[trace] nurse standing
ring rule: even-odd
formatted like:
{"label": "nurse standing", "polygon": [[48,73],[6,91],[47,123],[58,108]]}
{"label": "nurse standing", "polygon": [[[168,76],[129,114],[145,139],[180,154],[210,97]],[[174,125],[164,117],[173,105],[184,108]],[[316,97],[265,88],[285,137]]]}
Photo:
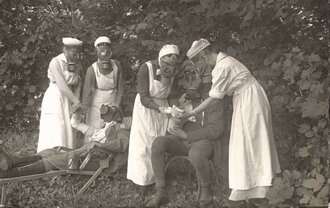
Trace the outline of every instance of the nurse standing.
{"label": "nurse standing", "polygon": [[132,119],[132,125],[131,129],[128,159],[128,163],[127,178],[131,180],[137,185],[144,186],[155,183],[154,175],[151,162],[151,148],[153,140],[158,136],[165,136],[168,119],[164,114],[163,115],[165,107],[168,107],[168,103],[167,99],[170,93],[174,78],[175,67],[179,53],[178,47],[175,45],[165,45],[159,52],[158,60],[149,61],[140,66],[137,76],[137,91],[138,93],[135,100]]}
{"label": "nurse standing", "polygon": [[218,54],[213,53],[206,47],[211,44],[204,38],[194,42],[187,53],[188,58],[198,67],[203,66],[206,62],[215,66],[212,72],[212,86],[207,99],[192,111],[194,113],[186,113],[184,117],[189,117],[204,110],[210,106],[214,105],[218,99],[222,99],[226,95],[233,96],[233,112],[229,148],[229,188],[232,189],[229,199],[235,201],[244,200],[252,198],[265,198],[267,192],[272,185],[272,179],[275,177],[276,173],[280,173],[280,167],[273,135],[271,113],[270,106],[265,92],[258,82],[244,65],[237,60],[221,52]]}
{"label": "nurse standing", "polygon": [[[123,87],[122,70],[121,66],[119,62],[111,59],[112,54],[111,47],[111,42],[109,38],[104,36],[100,36],[102,37],[97,38],[94,44],[97,54],[98,59],[88,68],[86,73],[82,99],[83,103],[87,108],[86,120],[86,124],[92,126],[96,128],[102,128],[104,125],[104,123],[100,116],[100,108],[103,104],[106,105],[116,106],[116,107],[120,108],[120,106],[123,94]],[[89,141],[87,137],[85,139],[85,143]]]}
{"label": "nurse standing", "polygon": [[83,41],[73,38],[63,38],[63,53],[53,58],[50,63],[48,68],[47,75],[50,81],[49,86],[44,95],[41,108],[40,127],[37,152],[57,146],[62,146],[70,148],[75,148],[75,132],[70,124],[70,115],[71,111],[81,106],[79,98],[81,86],[81,82],[80,73],[81,69],[80,60],[80,49]]}

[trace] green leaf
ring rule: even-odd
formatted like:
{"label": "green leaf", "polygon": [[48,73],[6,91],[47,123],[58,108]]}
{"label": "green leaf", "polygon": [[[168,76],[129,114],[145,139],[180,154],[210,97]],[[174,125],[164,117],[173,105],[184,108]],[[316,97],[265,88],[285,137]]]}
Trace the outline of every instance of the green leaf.
{"label": "green leaf", "polygon": [[319,183],[323,184],[325,181],[325,177],[321,174],[316,174],[316,179],[318,182]]}
{"label": "green leaf", "polygon": [[293,53],[297,53],[301,50],[297,47],[294,47],[291,49]]}
{"label": "green leaf", "polygon": [[288,187],[292,185],[293,184],[293,180],[291,172],[289,170],[285,170],[282,174],[283,174],[283,180],[284,184]]}
{"label": "green leaf", "polygon": [[[273,62],[271,65],[271,69],[274,70],[278,70],[280,68],[281,64],[277,62]],[[265,65],[266,65],[266,64],[265,63]],[[268,64],[267,63],[267,65],[268,65]]]}
{"label": "green leaf", "polygon": [[304,147],[300,148],[298,153],[300,157],[306,157],[310,156],[310,154],[307,147]]}
{"label": "green leaf", "polygon": [[329,195],[329,186],[326,184],[317,195],[318,198],[323,199],[328,199]]}
{"label": "green leaf", "polygon": [[322,75],[322,72],[321,71],[317,71],[312,73],[312,77],[316,79],[320,79]]}
{"label": "green leaf", "polygon": [[310,179],[304,179],[302,185],[304,187],[309,189],[313,189],[314,187],[318,185],[318,181],[317,180],[313,178],[308,178]]}
{"label": "green leaf", "polygon": [[209,9],[215,8],[214,7],[214,0],[200,0],[200,4],[204,10]]}
{"label": "green leaf", "polygon": [[308,97],[306,101],[302,104],[302,117],[305,118],[305,117],[316,118],[320,116],[324,116],[326,115],[328,111],[329,103],[326,101],[324,101],[318,102],[316,98],[310,97]]}
{"label": "green leaf", "polygon": [[314,136],[314,132],[313,131],[309,131],[305,133],[305,136],[309,138]]}
{"label": "green leaf", "polygon": [[313,193],[311,191],[304,187],[299,187],[295,189],[295,194],[300,197],[303,197],[305,195],[313,196]]}
{"label": "green leaf", "polygon": [[29,98],[28,101],[27,106],[31,106],[35,104],[35,100],[33,98]]}
{"label": "green leaf", "polygon": [[29,92],[32,93],[34,93],[36,89],[37,88],[33,85],[32,84],[29,88]]}
{"label": "green leaf", "polygon": [[295,65],[291,66],[291,60],[287,61],[283,64],[286,64],[284,68],[283,66],[284,74],[283,78],[288,81],[290,81],[290,85],[291,84],[295,82],[294,78],[298,73],[300,71],[300,67],[297,65]]}
{"label": "green leaf", "polygon": [[300,124],[299,127],[298,132],[301,133],[305,133],[310,130],[310,125],[305,123],[306,124]]}
{"label": "green leaf", "polygon": [[299,204],[308,204],[311,199],[311,197],[306,195],[304,195],[302,199],[299,200]]}
{"label": "green leaf", "polygon": [[300,77],[303,79],[308,80],[310,78],[311,74],[311,70],[309,69],[305,69],[307,70],[303,70]]}
{"label": "green leaf", "polygon": [[326,83],[319,83],[311,85],[310,90],[310,91],[314,97],[316,97],[324,92],[324,84]]}
{"label": "green leaf", "polygon": [[137,32],[139,32],[148,28],[148,24],[146,23],[141,23],[137,25],[135,29],[136,29]]}
{"label": "green leaf", "polygon": [[297,170],[293,170],[292,173],[292,177],[296,180],[300,179],[302,176],[302,174]]}
{"label": "green leaf", "polygon": [[180,3],[184,3],[182,2],[187,3],[196,2],[200,0],[180,0]]}
{"label": "green leaf", "polygon": [[312,63],[313,62],[317,62],[321,61],[321,59],[318,54],[312,53],[314,54],[310,54],[312,55],[306,57],[308,62]]}
{"label": "green leaf", "polygon": [[302,79],[298,81],[298,85],[301,89],[302,90],[306,90],[310,88],[311,84],[311,82],[307,80],[303,79]]}
{"label": "green leaf", "polygon": [[325,119],[321,119],[320,121],[319,119],[318,126],[320,128],[325,128],[327,125],[327,121]]}
{"label": "green leaf", "polygon": [[279,190],[281,190],[285,188],[285,185],[282,178],[281,177],[277,177],[274,179],[273,186],[273,187]]}
{"label": "green leaf", "polygon": [[283,201],[286,201],[284,200],[289,199],[293,196],[294,188],[295,187],[291,186],[287,188],[282,191],[279,192],[279,197],[283,199]]}
{"label": "green leaf", "polygon": [[10,103],[6,105],[5,108],[7,111],[10,111],[14,109],[13,105]]}
{"label": "green leaf", "polygon": [[327,202],[326,201],[319,198],[312,198],[310,201],[309,205],[312,206],[318,207],[319,206],[323,206],[327,205]]}

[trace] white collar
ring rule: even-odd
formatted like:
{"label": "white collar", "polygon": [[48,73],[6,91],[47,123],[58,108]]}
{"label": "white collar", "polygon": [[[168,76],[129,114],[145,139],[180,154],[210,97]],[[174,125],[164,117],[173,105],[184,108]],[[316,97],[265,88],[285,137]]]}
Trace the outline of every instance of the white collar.
{"label": "white collar", "polygon": [[216,60],[217,63],[228,56],[228,55],[222,52],[219,52],[218,56],[217,57],[217,62]]}
{"label": "white collar", "polygon": [[57,56],[57,58],[67,63],[67,59],[64,54],[65,53],[61,53],[61,54]]}

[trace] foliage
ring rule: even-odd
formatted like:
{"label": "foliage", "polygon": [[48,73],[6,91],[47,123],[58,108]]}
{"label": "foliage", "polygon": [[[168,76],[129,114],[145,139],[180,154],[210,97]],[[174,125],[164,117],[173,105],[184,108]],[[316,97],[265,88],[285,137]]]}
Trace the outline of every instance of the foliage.
{"label": "foliage", "polygon": [[[76,36],[84,41],[84,68],[88,67],[95,59],[93,42],[97,36],[108,35],[112,39],[115,58],[120,61],[124,69],[126,95],[123,102],[127,111],[132,108],[135,93],[134,88],[134,76],[140,63],[156,57],[161,46],[166,43],[177,43],[181,51],[181,62],[185,59],[185,52],[194,40],[201,37],[208,38],[213,44],[213,50],[217,51],[221,50],[241,60],[252,72],[267,92],[273,112],[274,130],[283,172],[274,182],[274,187],[269,198],[271,204],[290,202],[298,204],[315,205],[324,203],[323,194],[327,185],[319,178],[328,176],[327,146],[329,139],[328,128],[329,110],[329,64],[327,43],[329,35],[327,22],[328,16],[327,1],[283,0],[220,0],[149,0],[87,0],[79,1],[58,0],[54,1],[28,0],[0,0],[1,7],[0,20],[0,130],[7,128],[21,132],[37,129],[42,97],[48,83],[46,72],[50,59],[61,52],[61,37],[66,36]],[[299,171],[300,177],[292,179]]]}

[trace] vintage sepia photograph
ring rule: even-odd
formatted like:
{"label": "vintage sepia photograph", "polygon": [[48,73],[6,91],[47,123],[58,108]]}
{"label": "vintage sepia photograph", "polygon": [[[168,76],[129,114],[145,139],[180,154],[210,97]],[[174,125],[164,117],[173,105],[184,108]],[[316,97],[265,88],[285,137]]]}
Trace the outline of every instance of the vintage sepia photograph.
{"label": "vintage sepia photograph", "polygon": [[330,73],[329,68],[329,0],[0,0],[0,208],[140,208],[147,207],[176,208],[329,208],[329,147],[330,143],[329,108]]}

